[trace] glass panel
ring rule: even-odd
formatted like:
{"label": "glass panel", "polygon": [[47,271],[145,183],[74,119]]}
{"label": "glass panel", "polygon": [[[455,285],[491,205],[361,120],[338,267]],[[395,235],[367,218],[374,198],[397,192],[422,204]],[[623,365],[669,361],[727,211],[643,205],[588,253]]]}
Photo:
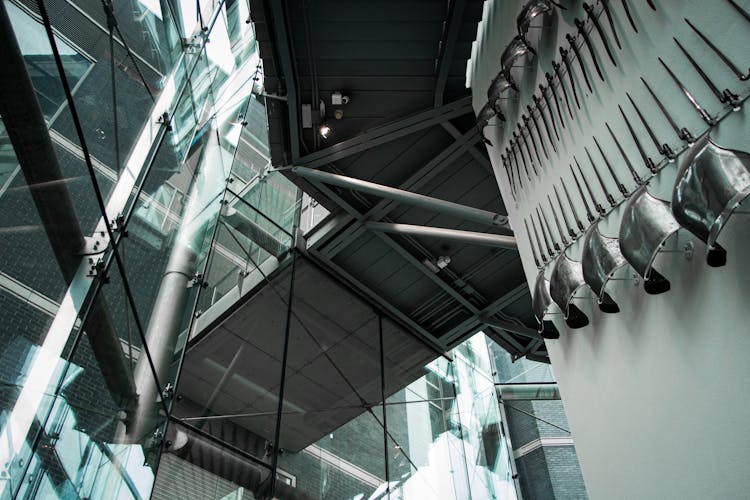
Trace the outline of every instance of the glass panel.
{"label": "glass panel", "polygon": [[[131,377],[129,355],[137,363],[144,353],[139,345],[128,346],[124,327],[130,323],[121,317],[127,304],[120,281],[106,285],[106,302],[101,309],[94,308],[84,327],[84,334],[71,359],[64,383],[42,431],[38,435],[36,452],[24,479],[22,493],[31,495],[39,486],[47,488],[48,498],[144,498],[149,496],[161,440],[151,433],[133,438],[126,430],[127,409],[131,407],[133,394],[123,392],[122,388]],[[118,342],[118,353],[111,351],[106,357],[94,348],[94,336],[100,341],[111,332],[126,337]],[[121,373],[111,370],[118,360],[123,360],[128,367]],[[156,428],[164,427],[165,418],[154,412],[153,417]],[[49,485],[42,484],[42,476],[53,480]],[[152,378],[141,383],[156,384]],[[121,328],[113,332],[115,324]]]}

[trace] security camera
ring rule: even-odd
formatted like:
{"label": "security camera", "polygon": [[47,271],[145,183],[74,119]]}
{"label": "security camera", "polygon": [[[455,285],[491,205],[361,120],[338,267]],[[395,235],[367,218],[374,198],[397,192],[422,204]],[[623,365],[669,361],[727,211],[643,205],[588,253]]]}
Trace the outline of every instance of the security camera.
{"label": "security camera", "polygon": [[349,96],[343,95],[341,91],[334,91],[331,96],[331,101],[332,105],[344,105],[348,104],[350,100]]}

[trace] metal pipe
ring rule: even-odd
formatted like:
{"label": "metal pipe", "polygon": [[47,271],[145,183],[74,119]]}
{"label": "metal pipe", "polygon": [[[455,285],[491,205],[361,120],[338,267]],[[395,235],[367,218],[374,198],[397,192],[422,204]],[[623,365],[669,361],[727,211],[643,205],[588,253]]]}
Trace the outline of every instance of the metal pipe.
{"label": "metal pipe", "polygon": [[[0,67],[4,68],[0,77],[0,113],[34,203],[65,282],[70,285],[80,265],[85,242],[67,186],[67,182],[61,171],[38,99],[4,4],[0,8],[0,43],[4,48],[0,53]],[[135,387],[120,340],[113,325],[105,302],[99,296],[92,304],[85,331],[106,383],[115,400],[123,404],[135,395]]]}
{"label": "metal pipe", "polygon": [[408,224],[377,222],[364,222],[365,227],[371,230],[388,233],[402,234],[456,240],[472,244],[517,250],[516,238],[512,236],[501,235],[477,232]]}
{"label": "metal pipe", "polygon": [[498,395],[504,400],[514,400],[518,401],[539,400],[561,400],[560,393],[557,384],[542,383],[542,384],[496,384]]}
{"label": "metal pipe", "polygon": [[395,188],[371,182],[342,175],[325,172],[305,167],[294,167],[290,170],[296,174],[307,179],[313,180],[393,200],[414,206],[449,214],[472,221],[493,226],[509,228],[507,216],[488,211]]}
{"label": "metal pipe", "polygon": [[[270,498],[270,465],[249,453],[225,442],[218,438],[206,432],[177,420],[172,420],[168,434],[165,452],[170,453],[199,467],[251,491],[255,498]],[[278,498],[305,500],[311,500],[310,495],[298,489],[288,485],[276,477],[274,487]]]}
{"label": "metal pipe", "polygon": [[[220,207],[219,200],[224,190],[223,177],[217,170],[222,168],[219,159],[221,152],[214,133],[205,133],[206,141],[198,169],[194,176],[188,197],[189,201],[182,214],[182,220],[167,264],[164,270],[145,335],[147,345],[158,380],[163,384],[174,386],[173,360],[190,294],[191,282],[198,284],[203,280],[196,275],[207,227],[217,221]],[[134,376],[139,395],[138,405],[130,415],[127,427],[127,437],[119,436],[128,441],[141,442],[160,427],[163,417],[159,412],[164,395],[160,393],[146,355],[141,357],[136,366]]]}

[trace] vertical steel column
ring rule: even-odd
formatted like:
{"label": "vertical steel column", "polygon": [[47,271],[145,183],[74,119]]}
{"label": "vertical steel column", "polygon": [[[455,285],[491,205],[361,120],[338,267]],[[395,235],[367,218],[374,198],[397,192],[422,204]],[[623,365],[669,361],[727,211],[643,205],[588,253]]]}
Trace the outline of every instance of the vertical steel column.
{"label": "vertical steel column", "polygon": [[[288,299],[285,330],[283,348],[277,411],[276,426],[273,447],[273,454],[270,481],[271,482],[270,497],[274,498],[276,487],[276,476],[277,472],[282,415],[284,398],[285,383],[291,323],[296,265],[297,252],[296,241],[292,252],[292,256],[290,286]],[[298,234],[296,225],[293,230],[293,234]]]}
{"label": "vertical steel column", "polygon": [[384,349],[382,315],[378,314],[379,337],[380,357],[381,385],[382,410],[383,414],[384,465],[386,485],[386,490],[389,500],[390,498],[389,464],[388,447],[387,413],[385,390],[385,372]]}

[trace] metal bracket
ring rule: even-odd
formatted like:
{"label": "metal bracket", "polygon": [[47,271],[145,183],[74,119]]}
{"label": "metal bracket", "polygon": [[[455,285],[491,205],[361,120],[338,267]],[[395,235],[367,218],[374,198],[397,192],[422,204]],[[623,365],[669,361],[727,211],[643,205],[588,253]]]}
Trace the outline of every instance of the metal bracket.
{"label": "metal bracket", "polygon": [[668,250],[664,249],[660,249],[657,253],[682,253],[685,259],[688,260],[692,259],[694,252],[694,245],[692,241],[689,241],[683,245],[682,249]]}
{"label": "metal bracket", "polygon": [[208,282],[204,280],[204,276],[203,273],[196,273],[191,279],[189,283],[187,284],[186,288],[191,288],[195,286],[199,286],[201,288],[208,288]]}
{"label": "metal bracket", "polygon": [[109,283],[109,279],[105,273],[105,262],[103,258],[99,258],[95,260],[91,256],[89,259],[89,272],[86,277],[101,278],[103,281],[103,283]]}
{"label": "metal bracket", "polygon": [[90,256],[94,255],[101,254],[106,250],[108,244],[105,244],[106,238],[103,238],[95,236],[84,236],[84,246],[79,253],[79,255],[86,256]]}
{"label": "metal bracket", "polygon": [[164,388],[162,390],[162,398],[166,400],[172,399],[174,395],[174,386],[170,383],[172,382],[168,382]]}
{"label": "metal bracket", "polygon": [[196,37],[191,37],[190,39],[184,38],[182,39],[181,44],[184,51],[189,54],[194,54],[200,52],[202,48],[202,43],[197,41],[196,42]]}
{"label": "metal bracket", "polygon": [[125,218],[123,214],[119,213],[111,222],[111,227],[113,231],[120,234],[123,238],[128,236],[128,232],[125,228]]}
{"label": "metal bracket", "polygon": [[170,120],[170,116],[168,112],[164,112],[159,118],[156,123],[165,126],[167,131],[171,131],[172,130],[172,126]]}

